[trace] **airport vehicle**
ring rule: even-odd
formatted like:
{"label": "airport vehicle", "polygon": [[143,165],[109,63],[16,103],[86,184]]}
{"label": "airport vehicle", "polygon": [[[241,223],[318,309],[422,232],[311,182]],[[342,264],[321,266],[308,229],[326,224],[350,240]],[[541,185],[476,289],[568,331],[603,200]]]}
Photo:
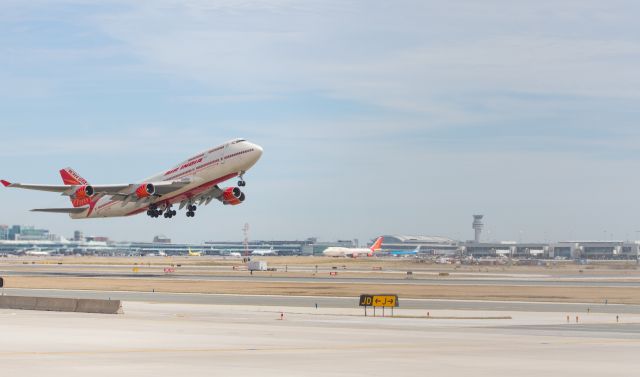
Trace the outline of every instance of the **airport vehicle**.
{"label": "airport vehicle", "polygon": [[[244,139],[235,139],[196,155],[170,169],[137,183],[102,185],[91,185],[70,167],[60,171],[64,185],[50,185],[11,183],[5,180],[0,180],[5,187],[54,192],[70,197],[73,208],[51,208],[35,209],[31,211],[54,213],[67,213],[72,219],[118,217],[134,215],[145,212],[149,217],[156,218],[162,215],[166,218],[171,218],[178,213],[173,208],[173,204],[179,204],[179,209],[187,208],[186,217],[194,217],[198,205],[208,205],[214,198],[226,205],[240,205],[245,199],[245,195],[240,188],[245,186],[244,175],[261,157],[263,148]],[[235,177],[240,178],[236,187],[228,187],[222,188],[217,185]]]}
{"label": "airport vehicle", "polygon": [[370,248],[357,248],[335,247],[330,247],[324,250],[323,253],[324,256],[341,257],[349,257],[356,258],[360,256],[373,256],[376,251],[380,250],[383,241],[383,237],[379,237]]}
{"label": "airport vehicle", "polygon": [[188,255],[191,256],[202,256],[202,252],[200,251],[195,252],[190,249],[192,248],[189,248],[188,251]]}
{"label": "airport vehicle", "polygon": [[252,251],[251,254],[252,255],[256,256],[260,256],[277,255],[277,250],[274,250],[272,246],[270,249],[257,249]]}
{"label": "airport vehicle", "polygon": [[415,256],[419,253],[420,249],[420,245],[413,250],[392,250],[388,251],[389,255],[396,256]]}
{"label": "airport vehicle", "polygon": [[266,261],[249,261],[247,264],[247,269],[250,271],[266,271],[268,270],[268,266]]}

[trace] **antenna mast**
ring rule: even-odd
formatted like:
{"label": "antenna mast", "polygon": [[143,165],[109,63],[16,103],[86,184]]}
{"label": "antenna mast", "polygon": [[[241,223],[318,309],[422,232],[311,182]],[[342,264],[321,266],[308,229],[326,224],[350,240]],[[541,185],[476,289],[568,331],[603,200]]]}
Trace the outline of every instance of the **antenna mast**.
{"label": "antenna mast", "polygon": [[244,236],[243,242],[244,248],[244,255],[247,256],[249,255],[249,223],[245,223],[243,228],[242,228]]}

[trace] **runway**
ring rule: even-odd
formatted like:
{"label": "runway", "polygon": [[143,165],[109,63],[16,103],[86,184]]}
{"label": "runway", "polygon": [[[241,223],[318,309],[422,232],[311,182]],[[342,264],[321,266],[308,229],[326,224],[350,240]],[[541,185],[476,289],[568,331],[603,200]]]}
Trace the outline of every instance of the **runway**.
{"label": "runway", "polygon": [[[316,303],[321,308],[358,308],[358,298],[328,297],[249,295],[174,293],[145,292],[103,291],[71,290],[32,289],[22,289],[6,288],[4,294],[11,295],[74,298],[118,299],[127,302],[179,303],[184,304],[231,305],[315,308]],[[627,305],[575,303],[518,302],[506,301],[448,300],[412,299],[400,298],[400,304],[402,309],[415,309],[427,311],[440,310],[497,311],[540,312],[584,313],[588,311],[596,313],[613,313],[640,314],[640,305]]]}
{"label": "runway", "polygon": [[295,277],[267,276],[266,273],[261,273],[232,276],[226,275],[216,275],[145,273],[89,272],[43,271],[28,271],[0,270],[0,276],[66,277],[101,278],[152,279],[205,281],[271,282],[290,283],[321,283],[325,282],[334,284],[339,283],[349,284],[354,283],[390,285],[417,285],[434,286],[443,285],[454,286],[458,285],[517,286],[550,286],[573,287],[640,287],[640,281],[627,281],[580,278],[573,277],[564,279],[552,278],[458,278],[454,277],[401,279],[393,278],[376,278],[364,277],[360,278],[348,277],[330,277],[326,276],[316,277]]}

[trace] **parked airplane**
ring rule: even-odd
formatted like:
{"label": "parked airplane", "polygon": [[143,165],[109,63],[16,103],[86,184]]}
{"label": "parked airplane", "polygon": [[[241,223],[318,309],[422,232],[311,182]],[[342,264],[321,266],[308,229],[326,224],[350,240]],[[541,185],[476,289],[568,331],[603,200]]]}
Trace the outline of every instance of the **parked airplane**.
{"label": "parked airplane", "polygon": [[24,250],[21,252],[23,255],[30,256],[50,256],[51,252],[49,251],[43,250],[37,247],[36,248],[28,249],[29,250]]}
{"label": "parked airplane", "polygon": [[383,241],[383,237],[379,237],[370,248],[357,248],[335,247],[329,247],[323,251],[323,255],[327,256],[338,257],[350,257],[355,258],[359,256],[367,256],[371,257],[376,251],[380,250],[381,245]]}
{"label": "parked airplane", "polygon": [[252,251],[251,254],[251,255],[260,256],[277,255],[277,250],[274,250],[272,246],[270,249],[257,249]]}
{"label": "parked airplane", "polygon": [[202,252],[201,251],[193,252],[190,247],[188,250],[188,255],[191,256],[202,256]]}
{"label": "parked airplane", "polygon": [[162,215],[166,218],[171,218],[177,214],[172,206],[179,203],[179,209],[187,207],[186,217],[195,217],[196,205],[208,205],[214,198],[226,205],[237,205],[245,201],[245,195],[239,187],[220,188],[217,184],[239,176],[238,186],[245,187],[244,175],[261,157],[263,149],[259,146],[242,139],[235,139],[199,154],[168,170],[137,183],[108,185],[91,185],[70,167],[59,171],[65,185],[47,185],[12,183],[5,180],[0,181],[6,187],[55,192],[70,197],[73,208],[48,208],[31,210],[36,212],[65,213],[74,219],[129,216],[145,212],[154,219]]}
{"label": "parked airplane", "polygon": [[392,250],[388,251],[389,254],[393,256],[414,256],[418,254],[420,250],[421,246],[419,245],[413,250]]}

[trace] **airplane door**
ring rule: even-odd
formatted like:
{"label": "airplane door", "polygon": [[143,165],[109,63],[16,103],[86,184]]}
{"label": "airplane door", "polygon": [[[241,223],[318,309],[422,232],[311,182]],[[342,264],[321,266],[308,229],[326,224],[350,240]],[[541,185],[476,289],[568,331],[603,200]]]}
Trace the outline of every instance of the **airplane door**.
{"label": "airplane door", "polygon": [[228,142],[227,144],[225,144],[222,150],[222,153],[220,159],[220,164],[223,165],[225,164],[225,157],[228,152],[229,146]]}

